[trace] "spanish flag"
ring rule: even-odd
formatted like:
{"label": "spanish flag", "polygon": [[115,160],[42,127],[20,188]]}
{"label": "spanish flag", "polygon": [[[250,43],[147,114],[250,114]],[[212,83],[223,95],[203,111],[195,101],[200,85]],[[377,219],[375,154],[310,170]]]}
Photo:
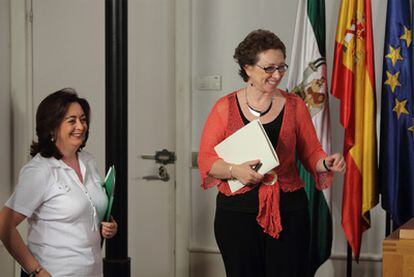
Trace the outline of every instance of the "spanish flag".
{"label": "spanish flag", "polygon": [[370,227],[370,219],[369,212],[378,202],[378,194],[376,186],[376,172],[377,168],[376,153],[376,133],[375,128],[376,124],[375,117],[376,113],[375,92],[373,43],[371,5],[370,0],[342,0],[338,22],[336,36],[331,93],[341,101],[340,120],[345,130],[344,147],[344,155],[347,167],[344,179],[342,210],[342,225],[346,238],[352,249],[357,262],[359,258],[362,232]]}

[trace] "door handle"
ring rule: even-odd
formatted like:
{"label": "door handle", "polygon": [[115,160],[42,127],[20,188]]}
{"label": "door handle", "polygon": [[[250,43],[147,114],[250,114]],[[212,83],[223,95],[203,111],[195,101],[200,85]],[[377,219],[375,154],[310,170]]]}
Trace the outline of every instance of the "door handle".
{"label": "door handle", "polygon": [[168,182],[170,179],[170,177],[167,171],[167,168],[163,165],[161,166],[160,166],[158,171],[158,175],[150,175],[142,177],[142,179],[149,181],[158,180],[165,182]]}
{"label": "door handle", "polygon": [[176,159],[176,157],[175,152],[167,150],[168,149],[163,149],[163,150],[155,152],[155,155],[141,155],[142,160],[143,159],[150,160],[155,160],[155,162],[161,164],[165,165],[167,164],[171,164],[175,163]]}
{"label": "door handle", "polygon": [[156,163],[161,164],[163,164],[159,167],[158,171],[158,175],[150,175],[142,177],[142,179],[149,181],[158,180],[165,182],[169,181],[170,177],[165,166],[166,165],[175,163],[176,158],[175,153],[176,152],[170,151],[166,150],[168,149],[163,149],[163,150],[155,152],[155,155],[141,155],[142,160],[143,159],[150,160],[155,160]]}

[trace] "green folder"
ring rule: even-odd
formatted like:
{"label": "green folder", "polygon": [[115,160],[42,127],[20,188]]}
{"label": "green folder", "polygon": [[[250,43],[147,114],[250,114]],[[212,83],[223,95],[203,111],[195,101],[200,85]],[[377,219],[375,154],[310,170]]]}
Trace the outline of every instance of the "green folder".
{"label": "green folder", "polygon": [[115,168],[116,167],[112,166],[108,169],[108,171],[105,178],[104,185],[105,190],[108,198],[108,204],[104,220],[108,222],[110,221],[111,210],[113,205],[114,196],[115,184]]}

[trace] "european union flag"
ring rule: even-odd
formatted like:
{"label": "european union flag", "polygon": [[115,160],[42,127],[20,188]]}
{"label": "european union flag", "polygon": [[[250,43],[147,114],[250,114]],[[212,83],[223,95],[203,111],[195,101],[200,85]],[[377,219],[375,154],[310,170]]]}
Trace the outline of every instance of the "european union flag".
{"label": "european union flag", "polygon": [[382,198],[382,207],[389,212],[395,225],[400,226],[414,216],[414,111],[414,102],[412,78],[412,29],[410,17],[410,5],[409,0],[394,0],[388,1],[384,53],[381,104],[380,160],[379,173],[379,179]]}

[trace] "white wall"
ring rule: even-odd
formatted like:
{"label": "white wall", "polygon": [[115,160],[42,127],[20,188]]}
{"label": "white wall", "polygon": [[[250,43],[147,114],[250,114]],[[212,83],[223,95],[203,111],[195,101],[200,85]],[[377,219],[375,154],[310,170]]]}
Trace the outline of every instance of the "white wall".
{"label": "white wall", "polygon": [[[206,117],[214,102],[220,97],[245,85],[237,74],[238,68],[232,57],[236,46],[252,29],[263,28],[271,30],[277,34],[287,46],[287,61],[289,65],[290,51],[292,46],[298,0],[293,1],[273,0],[260,0],[256,1],[242,0],[229,0],[225,1],[215,0],[206,1],[200,0],[193,0],[192,65],[193,91],[193,138],[192,147],[193,151],[198,151],[200,135]],[[218,254],[213,234],[213,224],[216,190],[212,189],[204,191],[199,187],[200,182],[197,169],[193,169],[192,204],[192,219],[190,247],[193,251],[191,255],[193,263],[192,272],[194,276],[198,276],[200,268],[204,270],[203,276],[224,276],[223,266]],[[372,228],[363,234],[363,239],[360,264],[353,263],[353,276],[377,276],[381,274],[381,243],[385,233],[385,214],[378,204],[371,214],[372,222]],[[346,276],[346,243],[341,226],[342,184],[342,176],[335,176],[333,191],[333,208],[334,238],[332,252],[332,258],[319,269],[317,276]],[[380,107],[379,98],[381,87],[383,44],[387,1],[379,0],[372,0],[375,54],[377,98],[378,107]],[[326,39],[328,70],[328,77],[330,82],[331,75],[337,18],[341,1],[326,1]],[[339,101],[330,96],[331,117],[333,142],[332,149],[336,152],[341,152],[343,143],[343,130],[339,123]],[[222,90],[216,91],[198,90],[196,80],[202,75],[222,75]],[[281,88],[286,87],[287,75],[281,84]],[[216,269],[210,270],[213,264]],[[365,260],[376,260],[375,262]]]}
{"label": "white wall", "polygon": [[35,119],[36,108],[42,99],[54,91],[67,87],[71,87],[78,91],[79,96],[87,99],[91,107],[91,114],[90,135],[85,149],[94,155],[96,161],[102,177],[105,166],[105,52],[105,38],[104,3],[98,0],[90,1],[79,0],[75,1],[57,0],[39,0],[33,2],[33,115]]}
{"label": "white wall", "polygon": [[0,132],[0,157],[7,157],[0,159],[0,177],[0,204],[5,202],[10,192],[11,172],[10,160],[9,159],[11,152],[10,153],[11,141],[11,136],[9,131],[11,127],[10,120],[11,122],[10,93],[10,34],[9,29],[10,25],[9,18],[9,9],[10,11],[9,1],[5,0],[1,0],[0,3],[0,67],[0,109],[1,113],[0,120],[0,125],[3,130],[8,130]]}
{"label": "white wall", "polygon": [[[0,133],[0,186],[0,207],[6,201],[10,193],[11,187],[11,174],[12,170],[11,165],[11,133],[8,131],[11,130],[11,121],[10,76],[10,18],[9,14],[10,8],[9,0],[0,0],[0,112],[0,125],[2,130]],[[4,247],[0,241],[0,260],[1,276],[12,276],[13,272],[13,265],[11,257],[8,254]]]}

